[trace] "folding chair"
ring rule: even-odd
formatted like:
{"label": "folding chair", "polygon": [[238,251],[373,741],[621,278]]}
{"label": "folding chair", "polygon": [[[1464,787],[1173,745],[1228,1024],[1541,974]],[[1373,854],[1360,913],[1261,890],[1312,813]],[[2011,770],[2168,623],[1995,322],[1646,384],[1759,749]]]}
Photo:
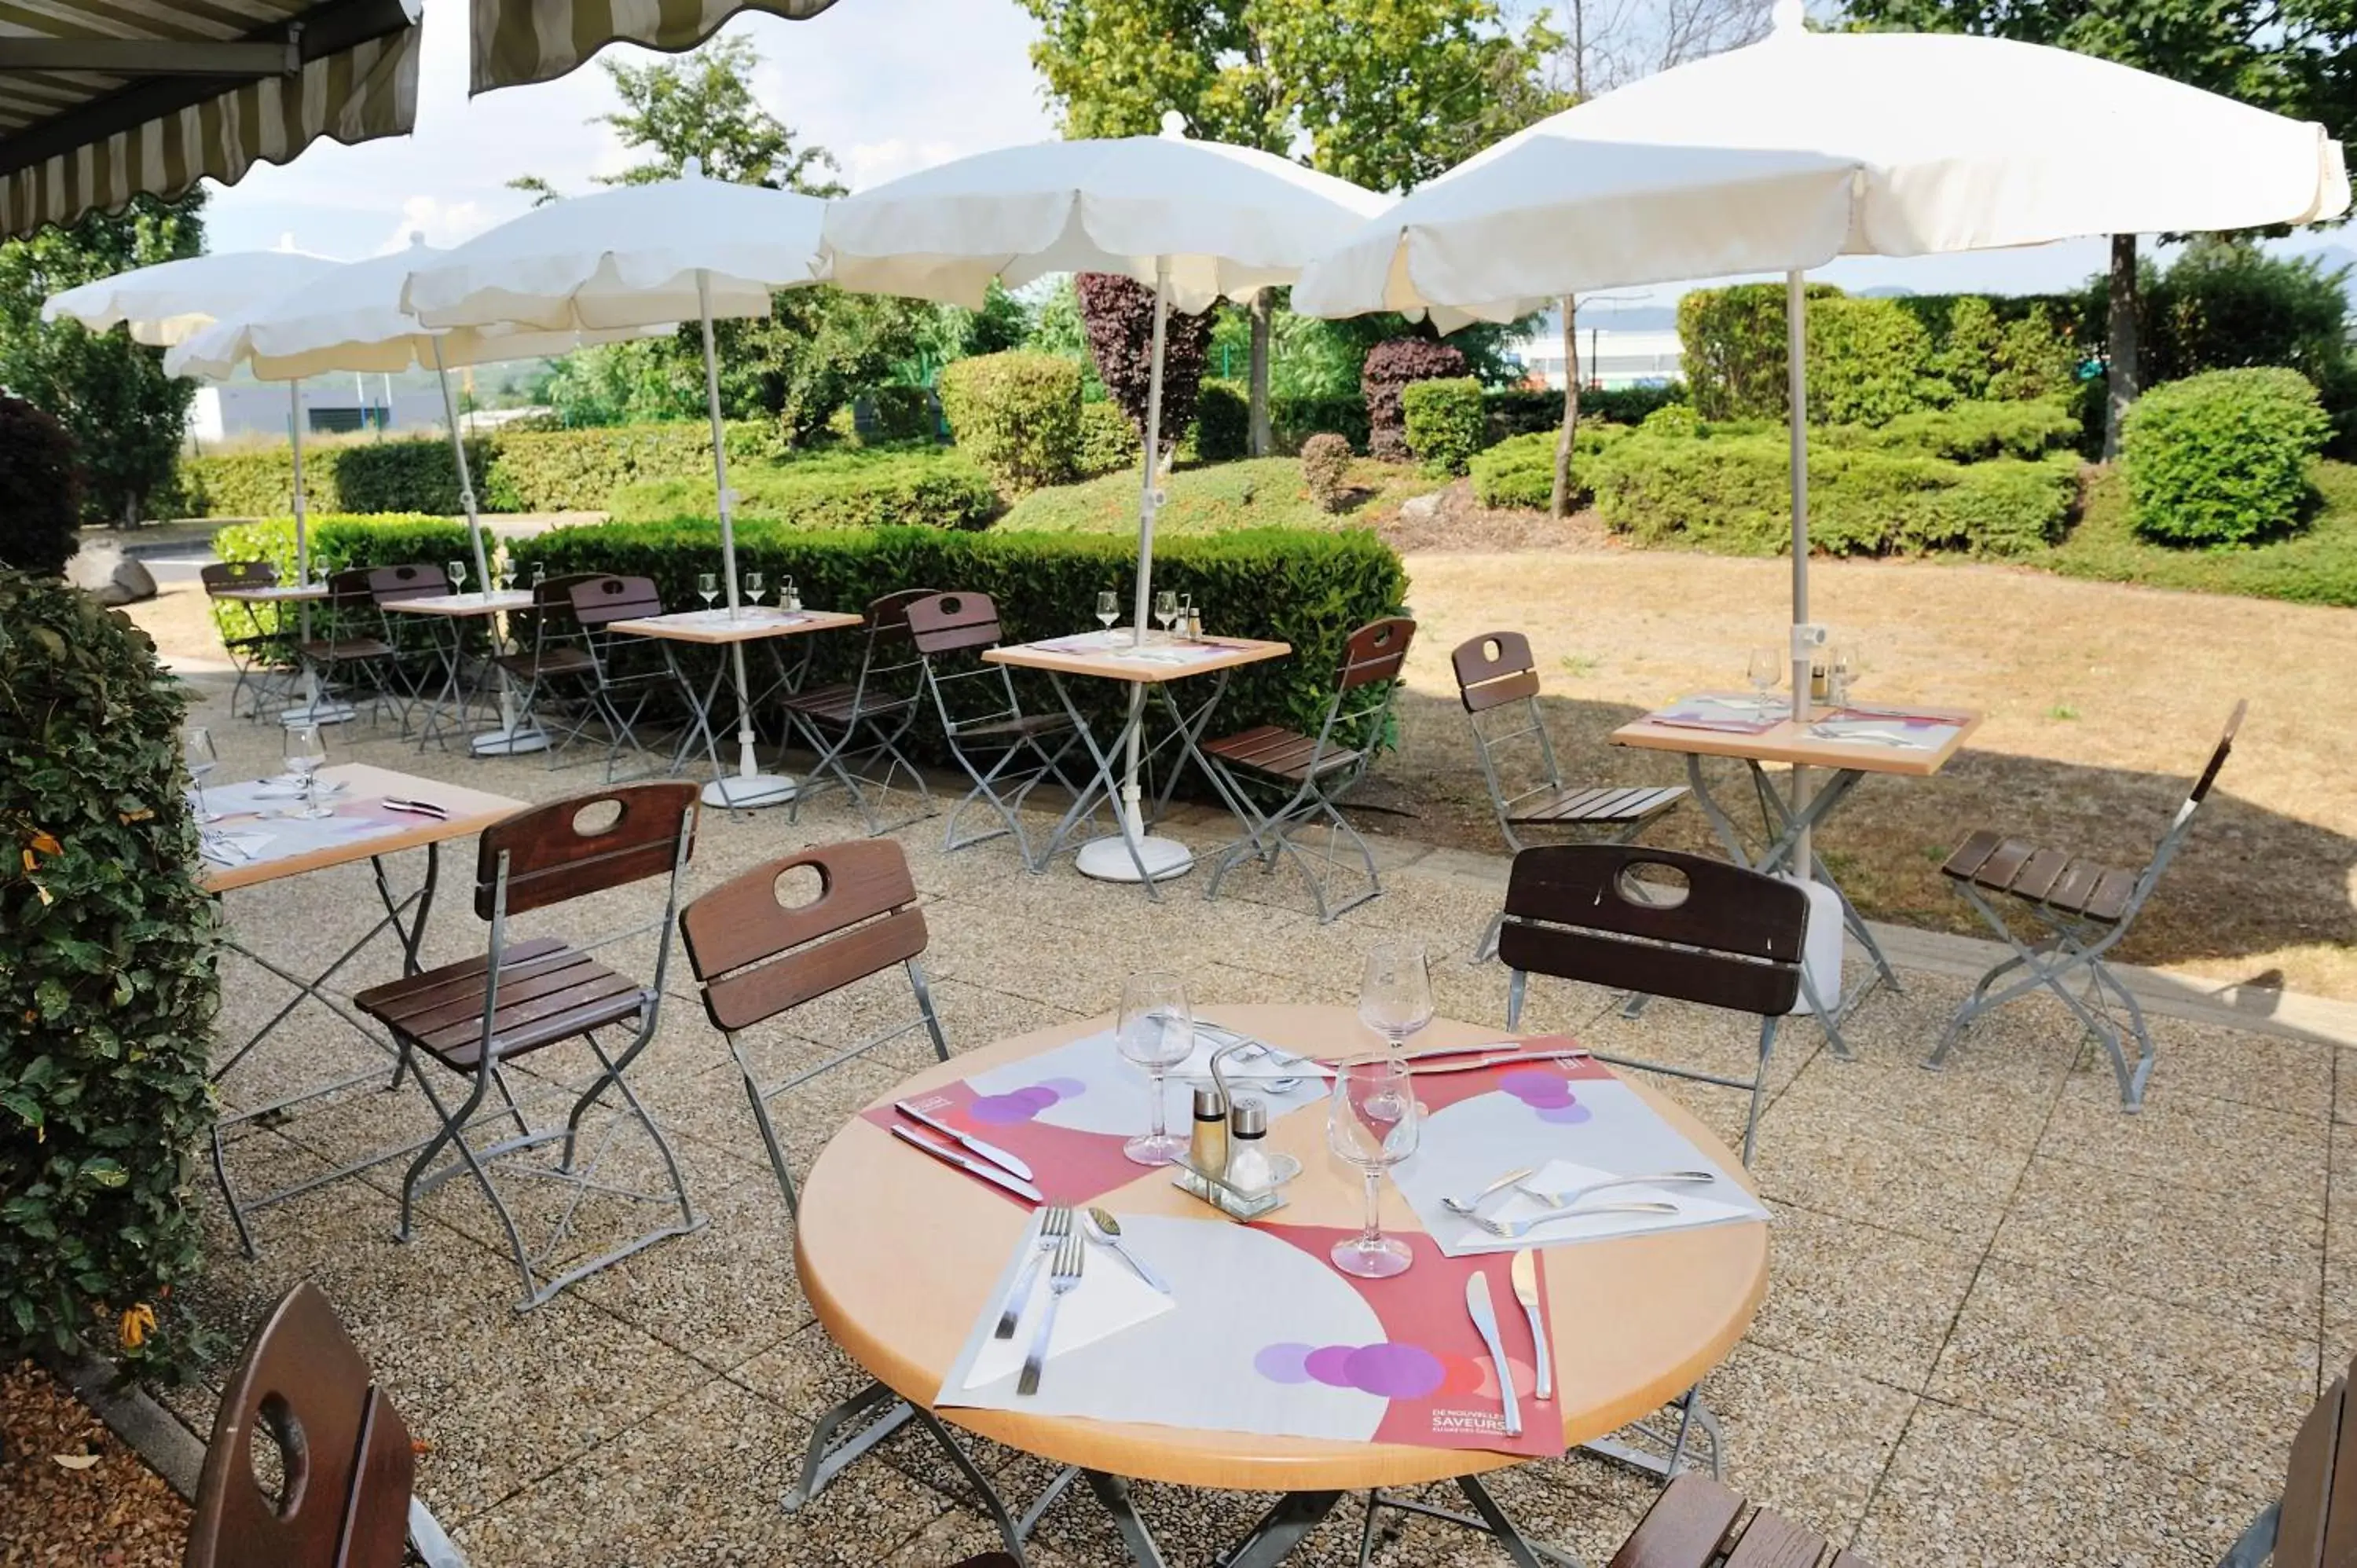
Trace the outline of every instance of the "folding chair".
{"label": "folding chair", "polygon": [[[1941,1069],[1962,1033],[1978,1015],[2044,988],[2060,999],[2110,1055],[2126,1113],[2139,1112],[2156,1058],[2155,1047],[2139,1003],[2110,970],[2106,956],[2126,935],[2176,853],[2229,757],[2248,702],[2237,702],[2213,751],[2141,871],[2132,872],[1985,828],[1968,835],[1940,870],[2014,953],[1985,972],[1950,1022],[1925,1065]],[[2027,940],[2016,933],[2005,912],[2009,908],[2043,931]],[[2137,1061],[2131,1067],[2124,1051],[2123,1028],[2138,1045]],[[1991,987],[2016,969],[2026,975],[1993,993]],[[2125,1023],[2111,1011],[2113,997],[2125,1008]],[[2067,983],[2083,974],[2083,994]]]}
{"label": "folding chair", "polygon": [[[697,898],[680,914],[681,937],[712,1024],[723,1032],[742,1075],[752,1114],[790,1213],[798,1213],[799,1196],[770,1111],[776,1099],[839,1066],[922,1027],[942,1061],[950,1057],[920,961],[929,936],[904,852],[896,841],[870,839],[812,847],[756,866]],[[743,1033],[816,999],[887,972],[901,966],[913,996],[916,1015],[894,1028],[775,1082],[766,1083],[744,1046]],[[1012,1552],[1021,1557],[1020,1533],[992,1485],[932,1412],[899,1400],[878,1381],[820,1416],[807,1444],[802,1474],[786,1504],[791,1509],[816,1496],[841,1470],[911,1418],[919,1420],[973,1487]],[[780,878],[805,866],[818,875],[818,891],[808,902],[789,905],[780,899]],[[838,1444],[834,1437],[846,1424],[879,1409],[884,1412]]]}
{"label": "folding chair", "polygon": [[[427,563],[407,563],[370,568],[368,579],[377,633],[395,652],[385,667],[389,684],[404,711],[403,730],[407,734],[409,711],[418,703],[432,700],[438,684],[441,701],[454,703],[454,712],[462,713],[467,700],[464,671],[466,623],[455,618],[386,612],[386,607],[406,600],[447,596],[454,590],[445,567]],[[430,737],[438,725],[438,716],[430,711],[425,734]]]}
{"label": "folding chair", "polygon": [[[790,722],[816,757],[790,808],[789,822],[798,822],[801,806],[831,780],[845,788],[860,811],[871,837],[909,823],[935,809],[924,776],[900,748],[919,714],[921,661],[913,646],[908,615],[910,604],[933,596],[933,589],[913,589],[887,594],[870,602],[866,614],[865,648],[856,680],[786,694],[781,703]],[[914,814],[892,823],[882,822],[863,785],[888,794],[896,771],[905,771],[919,795],[920,807]],[[881,775],[867,771],[881,762]]]}
{"label": "folding chair", "polygon": [[[1281,853],[1293,856],[1308,878],[1322,923],[1381,894],[1372,851],[1338,810],[1342,798],[1363,778],[1384,735],[1400,672],[1416,628],[1412,618],[1390,618],[1365,624],[1350,634],[1336,676],[1335,692],[1316,737],[1275,725],[1257,726],[1200,746],[1215,788],[1246,832],[1223,853],[1206,886],[1206,898],[1215,897],[1223,876],[1242,861],[1257,856],[1267,875]],[[1367,889],[1345,903],[1329,906],[1322,875],[1294,835],[1323,821],[1329,832],[1320,860],[1331,871],[1339,845],[1346,840],[1361,858]]]}
{"label": "folding chair", "polygon": [[235,717],[240,696],[253,687],[248,716],[259,720],[265,693],[286,675],[283,665],[292,658],[294,639],[280,631],[264,631],[255,604],[242,600],[221,600],[222,591],[274,587],[279,580],[275,566],[263,560],[212,563],[200,567],[200,580],[210,600],[235,605],[242,614],[247,630],[239,634],[221,628],[222,645],[236,672],[230,701],[230,714]]}
{"label": "folding chair", "polygon": [[[617,622],[663,616],[666,608],[655,585],[647,577],[594,574],[567,579],[570,614],[596,671],[588,697],[609,734],[605,776],[610,783],[622,748],[643,751],[635,728],[649,702],[673,687],[676,673],[669,662],[670,644],[663,645],[663,663],[645,660],[633,668],[629,650],[642,648],[650,639],[612,630]],[[627,718],[621,709],[626,700],[630,706]],[[674,756],[672,771],[677,771],[680,757]]]}
{"label": "folding chair", "polygon": [[315,672],[323,692],[339,682],[367,693],[372,725],[384,705],[404,706],[395,669],[400,651],[385,636],[371,585],[372,568],[356,567],[336,571],[327,579],[327,597],[319,603],[322,634],[297,644],[299,662]]}
{"label": "folding chair", "polygon": [[[1516,853],[1527,847],[1523,832],[1567,832],[1585,842],[1629,843],[1679,804],[1688,793],[1686,787],[1568,787],[1539,704],[1540,682],[1527,637],[1517,631],[1496,630],[1470,639],[1452,650],[1452,665],[1494,814],[1507,847]],[[1501,761],[1507,753],[1526,743],[1535,751],[1535,768],[1523,763],[1514,776],[1534,780],[1509,795]],[[1476,962],[1494,952],[1499,922],[1493,918],[1474,952]]]}
{"label": "folding chair", "polygon": [[[414,1458],[410,1434],[319,1289],[307,1281],[283,1297],[258,1328],[228,1382],[202,1466],[184,1562],[188,1568],[394,1568],[404,1561],[405,1543],[431,1568],[463,1568],[463,1561],[413,1491]],[[257,1438],[274,1449],[276,1497],[269,1495],[254,1464]]]}
{"label": "folding chair", "polygon": [[[950,750],[974,786],[949,811],[943,837],[944,851],[958,850],[1012,833],[1026,869],[1041,871],[1045,861],[1035,861],[1018,812],[1032,790],[1051,775],[1077,796],[1080,788],[1062,771],[1062,761],[1079,738],[1068,715],[1023,712],[1007,669],[980,658],[1003,640],[996,608],[987,595],[953,592],[926,595],[905,607],[913,645],[920,658],[921,681],[936,709]],[[979,800],[987,803],[1006,825],[961,839],[957,837],[957,822],[966,808]],[[1051,752],[1045,743],[1060,738]]]}
{"label": "folding chair", "polygon": [[2357,1380],[2357,1363],[2333,1380],[2306,1417],[2292,1442],[2283,1487],[2276,1499],[2264,1508],[2219,1563],[2219,1568],[2262,1568],[2270,1562],[2277,1568],[2341,1568],[2357,1560],[2357,1407],[2348,1398],[2352,1380]]}
{"label": "folding chair", "polygon": [[[416,1193],[464,1170],[471,1174],[501,1221],[525,1289],[519,1311],[544,1304],[565,1285],[656,1242],[700,1228],[672,1147],[627,1083],[627,1069],[656,1033],[681,880],[693,850],[697,791],[692,783],[665,781],[613,788],[517,813],[481,833],[475,909],[490,925],[488,953],[361,992],[354,1004],[386,1026],[443,1124],[416,1155],[403,1179],[399,1236],[409,1238]],[[668,878],[660,920],[607,938],[608,942],[651,929],[659,937],[654,977],[644,985],[595,961],[587,950],[550,937],[511,941],[506,927],[511,917],[657,876]],[[587,1042],[600,1069],[576,1096],[563,1128],[534,1132],[515,1098],[504,1069],[519,1057],[573,1037]],[[584,1198],[593,1190],[649,1206],[676,1205],[678,1217],[559,1275],[545,1277]],[[556,1166],[525,1173],[574,1188],[547,1243],[537,1254],[528,1248],[488,1168],[493,1161],[554,1142],[562,1144]],[[669,1176],[670,1194],[644,1193],[597,1181],[597,1167],[617,1132],[633,1119],[651,1139]],[[479,1149],[468,1131],[495,1089],[502,1104],[492,1113],[513,1120],[518,1134]],[[577,1146],[584,1120],[610,1090],[622,1102],[585,1161]],[[466,1082],[467,1095],[452,1109],[436,1090],[428,1063]],[[597,1031],[624,1026],[631,1030],[621,1050],[610,1051]],[[457,1158],[431,1169],[447,1144]]]}
{"label": "folding chair", "polygon": [[[1511,970],[1505,1026],[1517,1028],[1531,972],[1759,1015],[1758,1070],[1746,1079],[1681,1066],[1597,1054],[1600,1060],[1666,1076],[1750,1091],[1741,1155],[1747,1167],[1754,1155],[1757,1123],[1779,1021],[1792,1011],[1800,993],[1809,902],[1802,887],[1781,878],[1684,852],[1620,843],[1534,846],[1516,854],[1511,870],[1498,954]],[[1646,880],[1640,872],[1666,870],[1667,880]]]}
{"label": "folding chair", "polygon": [[[608,743],[607,780],[612,782],[614,762],[624,741],[635,744],[635,724],[663,679],[656,670],[630,674],[612,671],[608,655],[619,644],[641,640],[619,637],[607,629],[616,620],[662,613],[661,599],[649,580],[587,572],[544,579],[535,586],[529,648],[499,656],[494,661],[520,689],[518,725],[527,728],[537,725],[552,736],[547,768],[558,768],[562,752],[597,723],[606,728]],[[575,693],[567,721],[558,721],[553,712],[559,690],[570,686]],[[634,695],[627,719],[619,703]]]}

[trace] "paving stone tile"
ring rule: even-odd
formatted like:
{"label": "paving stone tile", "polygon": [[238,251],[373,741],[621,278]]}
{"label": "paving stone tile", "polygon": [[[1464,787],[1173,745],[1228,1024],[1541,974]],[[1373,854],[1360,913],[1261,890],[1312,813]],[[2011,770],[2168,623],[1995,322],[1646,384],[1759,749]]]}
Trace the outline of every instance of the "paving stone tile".
{"label": "paving stone tile", "polygon": [[1898,1389],[1921,1391],[1971,1284],[1979,1257],[1965,1248],[1820,1213],[1790,1204],[1771,1202],[1770,1286],[1746,1342],[1832,1366]]}

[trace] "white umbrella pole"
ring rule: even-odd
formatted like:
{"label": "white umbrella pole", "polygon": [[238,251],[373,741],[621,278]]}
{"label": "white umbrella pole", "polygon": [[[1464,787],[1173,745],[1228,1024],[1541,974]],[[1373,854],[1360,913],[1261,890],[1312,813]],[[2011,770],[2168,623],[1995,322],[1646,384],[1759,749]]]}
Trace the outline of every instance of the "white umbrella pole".
{"label": "white umbrella pole", "polygon": [[[291,499],[296,532],[298,585],[307,587],[310,583],[310,555],[307,531],[307,511],[303,470],[301,381],[290,381]],[[281,714],[281,722],[290,726],[345,722],[354,715],[348,704],[323,701],[315,664],[303,659],[304,701]],[[299,641],[307,645],[313,639],[312,600],[305,597],[298,605]]]}
{"label": "white umbrella pole", "polygon": [[[1125,772],[1119,811],[1119,833],[1084,845],[1076,857],[1076,866],[1086,875],[1108,880],[1138,881],[1141,868],[1154,881],[1179,874],[1192,866],[1191,852],[1176,840],[1146,836],[1142,814],[1141,764],[1146,688],[1144,682],[1132,682]],[[1168,261],[1158,257],[1141,488],[1138,560],[1133,609],[1133,645],[1144,647],[1151,603],[1154,524],[1159,502],[1159,435],[1168,304]]]}
{"label": "white umbrella pole", "polygon": [[[494,590],[479,508],[439,336],[431,339],[434,363],[453,448],[455,468],[463,511],[466,517],[477,580],[487,596]],[[472,737],[469,749],[476,755],[511,755],[544,750],[549,741],[537,726],[520,732],[513,678],[505,666],[496,666],[500,725],[496,731]]]}
{"label": "white umbrella pole", "polygon": [[[729,644],[738,710],[738,759],[737,775],[718,777],[702,791],[705,803],[734,809],[780,804],[793,799],[794,784],[785,777],[761,774],[756,762],[750,691],[742,640]],[[733,499],[727,479],[724,424],[718,387],[709,272],[700,269],[696,274],[703,354],[713,450],[726,605],[731,620],[738,617],[740,603],[733,528]]]}
{"label": "white umbrella pole", "polygon": [[[1787,274],[1787,332],[1791,507],[1792,510],[1792,711],[1795,723],[1805,723],[1810,715],[1812,650],[1803,644],[1799,628],[1809,624],[1808,570],[1809,531],[1806,429],[1806,330],[1804,274],[1796,270]],[[1810,837],[1804,830],[1796,847],[1794,865],[1804,881],[1811,874]],[[1793,796],[1796,811],[1805,808],[1810,789],[1805,768],[1794,768]]]}

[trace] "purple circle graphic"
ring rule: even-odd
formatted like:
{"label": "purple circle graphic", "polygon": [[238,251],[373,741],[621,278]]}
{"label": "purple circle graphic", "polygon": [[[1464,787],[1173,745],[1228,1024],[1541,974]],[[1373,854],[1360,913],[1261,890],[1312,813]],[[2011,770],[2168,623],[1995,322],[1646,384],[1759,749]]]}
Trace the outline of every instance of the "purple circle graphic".
{"label": "purple circle graphic", "polygon": [[1536,1113],[1540,1120],[1555,1124],[1574,1126],[1590,1120],[1591,1112],[1587,1107],[1576,1104],[1539,1108]]}
{"label": "purple circle graphic", "polygon": [[1036,1084],[1014,1090],[1006,1098],[1028,1106],[1035,1114],[1057,1103],[1060,1097],[1056,1090],[1042,1084]]}
{"label": "purple circle graphic", "polygon": [[1521,1096],[1524,1103],[1539,1109],[1563,1107],[1576,1103],[1576,1096],[1566,1083],[1558,1082],[1554,1089],[1546,1090],[1532,1090]]}
{"label": "purple circle graphic", "polygon": [[1447,1373],[1438,1359],[1419,1346],[1399,1342],[1383,1342],[1351,1352],[1345,1366],[1353,1387],[1389,1399],[1413,1399],[1425,1397],[1439,1388]]}
{"label": "purple circle graphic", "polygon": [[1262,1376],[1278,1383],[1290,1385],[1307,1382],[1310,1377],[1306,1363],[1315,1348],[1295,1341],[1266,1346],[1254,1356],[1254,1366]]}
{"label": "purple circle graphic", "polygon": [[1038,1107],[1019,1094],[981,1096],[973,1101],[966,1109],[966,1115],[974,1122],[990,1125],[1010,1125],[1031,1121],[1036,1114]]}
{"label": "purple circle graphic", "polygon": [[1087,1087],[1083,1080],[1069,1077],[1056,1077],[1041,1081],[1037,1087],[1052,1091],[1059,1099],[1070,1099],[1083,1094]]}
{"label": "purple circle graphic", "polygon": [[1517,1098],[1527,1100],[1533,1093],[1546,1093],[1565,1086],[1566,1080],[1555,1074],[1534,1069],[1523,1069],[1505,1073],[1499,1080],[1499,1089]]}
{"label": "purple circle graphic", "polygon": [[1326,1346],[1314,1350],[1305,1359],[1304,1365],[1309,1378],[1331,1387],[1349,1388],[1355,1386],[1350,1373],[1350,1359],[1358,1348],[1348,1346]]}

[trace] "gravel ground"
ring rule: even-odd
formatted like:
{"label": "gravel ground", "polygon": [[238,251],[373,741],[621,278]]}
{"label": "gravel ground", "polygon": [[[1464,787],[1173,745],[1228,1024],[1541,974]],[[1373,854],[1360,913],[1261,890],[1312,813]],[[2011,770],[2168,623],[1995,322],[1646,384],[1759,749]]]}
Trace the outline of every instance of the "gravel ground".
{"label": "gravel ground", "polygon": [[36,1364],[27,1362],[0,1373],[0,1568],[167,1568],[181,1562],[188,1508],[70,1393]]}

